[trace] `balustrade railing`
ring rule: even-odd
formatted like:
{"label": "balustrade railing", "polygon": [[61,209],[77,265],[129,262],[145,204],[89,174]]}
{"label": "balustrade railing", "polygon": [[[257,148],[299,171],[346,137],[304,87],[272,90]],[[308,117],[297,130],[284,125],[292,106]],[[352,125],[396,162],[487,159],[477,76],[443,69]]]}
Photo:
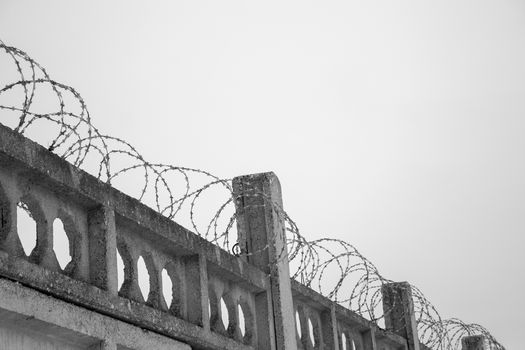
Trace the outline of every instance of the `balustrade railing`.
{"label": "balustrade railing", "polygon": [[[256,297],[268,293],[268,278],[266,274],[242,260],[221,249],[124,194],[71,165],[35,143],[0,125],[0,275],[69,301],[186,342],[198,349],[249,349],[257,346],[257,316]],[[63,229],[68,242],[59,250],[53,245],[58,233],[56,227]],[[34,247],[27,248],[22,242],[31,235],[29,231],[34,231]],[[123,281],[118,282],[117,255],[123,263]],[[144,262],[147,276],[141,276],[138,266],[140,259]],[[171,293],[166,294],[165,282],[172,286]],[[147,295],[143,295],[141,284],[146,284]],[[58,257],[64,255],[67,261],[61,264]],[[22,218],[29,223],[21,226]]]}

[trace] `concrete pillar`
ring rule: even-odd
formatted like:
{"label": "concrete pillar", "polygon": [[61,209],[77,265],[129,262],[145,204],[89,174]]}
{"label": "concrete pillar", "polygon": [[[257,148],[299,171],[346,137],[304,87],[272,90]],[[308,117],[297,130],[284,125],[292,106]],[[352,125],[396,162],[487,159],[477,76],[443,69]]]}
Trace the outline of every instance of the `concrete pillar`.
{"label": "concrete pillar", "polygon": [[118,293],[117,265],[116,252],[116,230],[114,212],[110,207],[102,206],[91,210],[88,214],[89,249],[90,282],[94,285],[115,295]]}
{"label": "concrete pillar", "polygon": [[475,335],[473,336],[467,336],[462,338],[462,350],[489,350],[490,348],[487,340],[485,336],[479,335]]}
{"label": "concrete pillar", "polygon": [[385,317],[385,323],[386,329],[391,331],[407,339],[408,350],[420,350],[417,328],[414,311],[414,306],[412,296],[412,291],[409,283],[405,282],[395,282],[382,285],[383,306],[383,310]]}
{"label": "concrete pillar", "polygon": [[[261,309],[256,310],[258,314],[267,314],[266,320],[262,320],[257,316],[259,347],[268,349],[285,350],[296,350],[297,348],[289,268],[286,243],[284,218],[281,210],[282,206],[282,197],[280,184],[276,175],[272,173],[259,174],[236,177],[233,181],[237,220],[238,236],[238,244],[247,261],[267,273],[270,279],[270,289],[267,294],[267,303],[261,302],[256,304],[261,307],[267,305],[267,310]],[[265,324],[258,324],[264,321]]]}

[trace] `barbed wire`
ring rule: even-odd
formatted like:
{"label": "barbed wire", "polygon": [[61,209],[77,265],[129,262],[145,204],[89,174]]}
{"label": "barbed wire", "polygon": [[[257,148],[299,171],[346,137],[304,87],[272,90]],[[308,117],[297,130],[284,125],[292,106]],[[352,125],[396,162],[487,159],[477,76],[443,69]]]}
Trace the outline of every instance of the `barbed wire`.
{"label": "barbed wire", "polygon": [[[121,185],[139,200],[154,207],[159,213],[171,219],[187,219],[187,223],[195,233],[238,256],[254,254],[245,252],[237,243],[235,202],[240,195],[251,195],[234,193],[231,179],[224,179],[204,170],[147,161],[132,144],[120,138],[101,133],[93,124],[85,102],[77,91],[71,87],[53,80],[41,65],[24,52],[0,41],[0,49],[14,66],[13,75],[0,90],[0,109],[3,123],[18,133],[34,137],[49,150],[106,182],[113,185],[137,172],[139,176],[133,177],[132,184],[142,177],[141,185],[126,188],[125,180]],[[252,196],[258,196],[285,219],[286,246],[279,255],[279,259],[288,258],[290,265],[292,278],[376,323],[387,318],[396,305],[389,309],[383,304],[382,287],[393,282],[380,274],[376,266],[349,243],[339,239],[325,238],[309,241],[301,234],[297,225],[278,203],[274,203],[262,193],[252,192]],[[477,324],[467,324],[458,319],[442,319],[435,307],[416,286],[410,285],[419,337],[422,343],[435,350],[455,350],[461,348],[461,337],[473,335],[483,335],[489,343],[491,349],[504,350],[503,346],[483,327]],[[205,219],[199,216],[203,211],[198,207],[209,192],[219,205],[214,205]],[[46,131],[31,135],[35,128]]]}

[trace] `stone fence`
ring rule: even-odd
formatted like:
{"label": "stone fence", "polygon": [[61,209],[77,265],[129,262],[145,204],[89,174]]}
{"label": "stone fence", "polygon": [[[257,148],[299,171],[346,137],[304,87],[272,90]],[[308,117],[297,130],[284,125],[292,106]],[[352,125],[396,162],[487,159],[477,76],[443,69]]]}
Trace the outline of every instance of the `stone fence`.
{"label": "stone fence", "polygon": [[[280,184],[273,173],[244,176],[234,179],[239,240],[239,245],[249,254],[242,258],[232,255],[107,184],[70,164],[41,146],[0,124],[0,299],[10,297],[23,299],[21,290],[55,299],[154,334],[189,345],[193,349],[360,350],[411,350],[426,349],[418,341],[410,290],[403,284],[394,283],[383,288],[385,306],[392,310],[385,321],[386,330],[295,281],[290,280],[288,261],[281,253],[286,249],[283,218],[266,200],[282,204]],[[17,214],[19,206],[25,208],[36,223],[36,246],[26,255],[18,235]],[[54,222],[58,219],[62,222],[69,244],[70,261],[62,267],[53,248]],[[149,294],[144,298],[140,290],[137,263],[140,257],[144,260],[149,277]],[[123,345],[115,338],[107,339],[99,335],[92,349],[131,349],[132,345]],[[172,284],[171,298],[165,298],[163,291],[163,271],[167,272]],[[119,287],[117,272],[117,253],[121,256],[124,266],[124,281]],[[62,326],[93,337],[88,327],[70,324]],[[463,342],[465,349],[477,349],[480,343],[473,338]],[[147,348],[136,342],[135,349]],[[250,196],[255,191],[265,196]]]}

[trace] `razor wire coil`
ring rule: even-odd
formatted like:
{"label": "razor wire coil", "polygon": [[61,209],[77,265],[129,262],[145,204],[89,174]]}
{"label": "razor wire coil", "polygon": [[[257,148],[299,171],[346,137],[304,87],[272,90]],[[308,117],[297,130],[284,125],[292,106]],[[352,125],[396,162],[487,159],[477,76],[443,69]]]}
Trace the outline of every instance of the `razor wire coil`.
{"label": "razor wire coil", "polygon": [[[9,46],[0,40],[0,51],[15,65],[13,81],[6,81],[0,91],[0,109],[3,121],[10,122],[13,130],[21,134],[26,134],[37,125],[46,124],[52,132],[47,133],[47,139],[39,142],[72,164],[91,173],[101,180],[110,184],[135,171],[141,171],[142,177],[136,197],[141,201],[152,197],[152,206],[161,214],[171,219],[180,218],[184,210],[194,232],[237,256],[248,255],[239,245],[235,233],[236,215],[233,207],[238,195],[234,193],[231,179],[224,179],[204,170],[147,161],[132,144],[123,139],[102,133],[93,124],[85,102],[75,89],[52,79],[41,65],[20,49]],[[290,262],[292,278],[365,317],[372,321],[377,322],[387,317],[391,310],[383,310],[382,287],[392,281],[381,275],[378,269],[352,245],[342,240],[325,238],[309,241],[302,235],[297,225],[281,207],[260,193],[253,192],[242,194],[257,196],[283,216],[286,226],[286,248],[282,252]],[[411,286],[419,338],[422,343],[434,350],[460,350],[462,336],[483,335],[488,341],[491,349],[500,350],[505,349],[486,328],[477,324],[468,324],[456,318],[443,319],[434,306],[416,286]],[[198,220],[200,201],[207,191],[218,188],[223,191],[224,196],[208,220]],[[54,108],[50,111],[42,111],[37,100],[43,90],[54,98]],[[179,180],[175,187],[168,178],[175,175]],[[200,184],[195,185],[194,177],[200,177]],[[99,164],[94,167],[87,164]]]}

